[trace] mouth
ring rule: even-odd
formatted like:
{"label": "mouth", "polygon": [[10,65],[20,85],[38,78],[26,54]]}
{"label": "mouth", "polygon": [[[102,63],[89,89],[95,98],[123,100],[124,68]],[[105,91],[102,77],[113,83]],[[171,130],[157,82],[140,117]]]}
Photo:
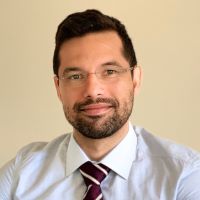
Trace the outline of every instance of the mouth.
{"label": "mouth", "polygon": [[113,107],[112,105],[105,103],[98,103],[96,104],[91,104],[83,106],[80,107],[79,111],[85,114],[85,115],[93,117],[94,116],[100,116],[105,114],[109,112]]}

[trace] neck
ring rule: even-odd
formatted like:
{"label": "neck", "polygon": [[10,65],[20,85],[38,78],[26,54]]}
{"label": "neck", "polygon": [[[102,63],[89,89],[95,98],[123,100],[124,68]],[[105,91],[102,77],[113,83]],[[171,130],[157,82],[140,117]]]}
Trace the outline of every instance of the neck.
{"label": "neck", "polygon": [[94,161],[99,161],[107,154],[116,146],[120,143],[121,140],[125,137],[128,132],[128,122],[122,126],[119,130],[112,135],[112,136],[100,139],[94,139],[88,138],[84,136],[76,130],[74,130],[74,137],[76,141],[89,158]]}

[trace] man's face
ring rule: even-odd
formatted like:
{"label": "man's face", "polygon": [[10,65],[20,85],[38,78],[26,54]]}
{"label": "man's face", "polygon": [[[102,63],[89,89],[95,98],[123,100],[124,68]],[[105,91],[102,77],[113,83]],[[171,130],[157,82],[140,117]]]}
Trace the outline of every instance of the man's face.
{"label": "man's face", "polygon": [[[139,74],[128,70],[110,79],[110,72],[112,77],[113,67],[119,69],[129,69],[129,64],[123,55],[122,50],[122,43],[117,33],[110,31],[103,31],[105,32],[91,33],[84,36],[71,39],[65,42],[61,47],[59,54],[60,62],[59,73],[59,77],[64,77],[67,79],[59,79],[55,78],[55,82],[58,95],[63,105],[66,118],[74,128],[74,131],[78,132],[87,137],[96,139],[103,138],[110,136],[113,134],[126,124],[126,125],[132,110],[134,94],[138,79]],[[101,75],[104,71],[109,74],[109,79],[97,76],[99,71]],[[76,79],[82,78],[82,74],[86,74],[89,73],[84,80],[85,81],[80,81]],[[134,73],[132,78],[130,73]],[[81,84],[76,84],[77,82],[81,82]]]}

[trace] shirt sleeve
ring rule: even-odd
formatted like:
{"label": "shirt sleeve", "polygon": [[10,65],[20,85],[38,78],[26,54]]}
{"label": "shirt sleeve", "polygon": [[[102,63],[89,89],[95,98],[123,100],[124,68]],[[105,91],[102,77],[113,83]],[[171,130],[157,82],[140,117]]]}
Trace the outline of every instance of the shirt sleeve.
{"label": "shirt sleeve", "polygon": [[12,160],[9,162],[0,169],[0,199],[3,200],[11,200],[12,198],[12,187],[14,180],[14,174],[15,162],[16,161]]}
{"label": "shirt sleeve", "polygon": [[199,163],[188,170],[187,171],[182,177],[178,187],[177,200],[199,200],[200,198],[200,161],[197,162]]}

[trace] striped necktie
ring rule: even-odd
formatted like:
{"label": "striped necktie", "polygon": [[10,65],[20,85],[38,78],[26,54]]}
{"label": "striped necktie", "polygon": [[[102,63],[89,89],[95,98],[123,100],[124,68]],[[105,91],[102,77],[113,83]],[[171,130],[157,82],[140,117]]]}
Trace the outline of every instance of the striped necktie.
{"label": "striped necktie", "polygon": [[103,196],[101,190],[100,185],[103,180],[108,174],[110,170],[109,168],[102,164],[94,164],[89,161],[80,166],[80,172],[82,175],[84,179],[87,189],[83,198],[83,200],[103,200]]}

